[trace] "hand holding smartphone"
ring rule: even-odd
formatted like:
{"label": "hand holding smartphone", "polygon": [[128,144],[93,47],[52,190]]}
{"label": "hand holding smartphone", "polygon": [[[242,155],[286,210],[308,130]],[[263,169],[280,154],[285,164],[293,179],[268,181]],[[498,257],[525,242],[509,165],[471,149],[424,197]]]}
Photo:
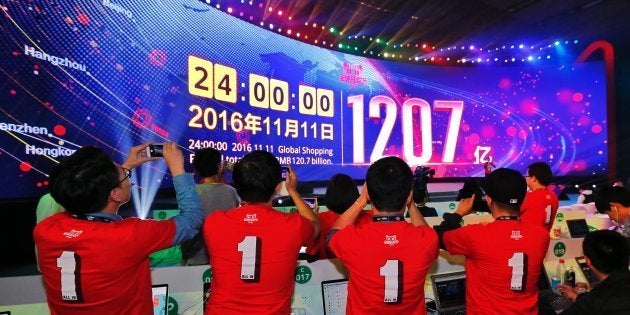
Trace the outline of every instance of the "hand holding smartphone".
{"label": "hand holding smartphone", "polygon": [[163,157],[163,148],[164,144],[162,143],[158,143],[154,144],[150,144],[150,145],[146,147],[146,156],[149,157]]}
{"label": "hand holding smartphone", "polygon": [[287,166],[283,166],[281,167],[282,169],[282,179],[285,180],[286,180],[287,176],[290,171],[289,167]]}

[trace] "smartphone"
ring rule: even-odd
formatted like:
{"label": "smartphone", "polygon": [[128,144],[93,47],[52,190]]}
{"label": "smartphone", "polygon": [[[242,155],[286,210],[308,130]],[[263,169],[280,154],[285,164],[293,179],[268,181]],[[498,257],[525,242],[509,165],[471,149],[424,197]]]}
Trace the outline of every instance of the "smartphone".
{"label": "smartphone", "polygon": [[303,199],[308,206],[312,209],[315,209],[317,206],[318,205],[317,198],[303,198]]}
{"label": "smartphone", "polygon": [[149,145],[146,149],[146,153],[147,157],[163,157],[163,143],[158,143],[160,144],[153,144]]}
{"label": "smartphone", "polygon": [[288,166],[283,166],[281,167],[282,169],[282,179],[286,181],[287,175],[290,171]]}
{"label": "smartphone", "polygon": [[581,257],[576,257],[575,259],[579,266],[588,283],[592,286],[598,285],[600,281],[587,264],[584,256],[579,256]]}

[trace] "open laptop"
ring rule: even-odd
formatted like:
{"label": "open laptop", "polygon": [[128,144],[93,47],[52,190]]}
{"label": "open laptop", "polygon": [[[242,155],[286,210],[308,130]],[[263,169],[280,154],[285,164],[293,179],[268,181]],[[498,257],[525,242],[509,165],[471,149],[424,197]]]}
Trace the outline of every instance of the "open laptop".
{"label": "open laptop", "polygon": [[436,274],[430,276],[432,286],[434,295],[436,310],[442,315],[465,314],[466,310],[466,275],[464,271],[450,273]]}
{"label": "open laptop", "polygon": [[570,220],[566,220],[566,223],[568,227],[569,233],[572,238],[584,238],[589,233],[589,229],[587,223],[585,219],[572,219]]}
{"label": "open laptop", "polygon": [[342,315],[346,313],[347,291],[348,279],[339,279],[337,280],[327,280],[321,282],[321,288],[323,304],[324,314],[327,315]]}
{"label": "open laptop", "polygon": [[155,315],[167,315],[168,305],[168,284],[157,284],[152,286],[152,291],[153,313]]}

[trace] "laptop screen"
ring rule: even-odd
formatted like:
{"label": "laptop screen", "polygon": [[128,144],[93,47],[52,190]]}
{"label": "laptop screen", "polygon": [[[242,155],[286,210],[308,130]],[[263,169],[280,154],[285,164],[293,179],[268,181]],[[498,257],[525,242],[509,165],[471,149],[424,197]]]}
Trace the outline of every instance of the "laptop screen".
{"label": "laptop screen", "polygon": [[445,311],[465,309],[466,301],[466,279],[465,272],[457,272],[453,273],[431,275],[431,280],[433,288],[437,311]]}
{"label": "laptop screen", "polygon": [[167,315],[168,305],[168,284],[161,284],[157,285],[153,285],[152,288],[153,314],[156,315]]}
{"label": "laptop screen", "polygon": [[587,223],[585,219],[576,219],[572,220],[568,220],[566,221],[569,231],[571,237],[574,238],[581,238],[585,237],[589,233],[589,229]]}
{"label": "laptop screen", "polygon": [[324,312],[325,315],[334,315],[338,314],[341,315],[346,313],[347,291],[348,279],[340,279],[338,280],[332,280],[322,281],[321,284],[322,296]]}

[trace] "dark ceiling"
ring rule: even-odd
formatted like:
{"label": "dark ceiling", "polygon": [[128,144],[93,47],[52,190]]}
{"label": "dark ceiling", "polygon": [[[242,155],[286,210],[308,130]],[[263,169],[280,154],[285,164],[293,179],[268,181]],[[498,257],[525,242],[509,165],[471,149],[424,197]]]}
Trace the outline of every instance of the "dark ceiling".
{"label": "dark ceiling", "polygon": [[[200,1],[227,11],[229,7],[232,14],[252,23],[292,38],[328,48],[355,54],[376,57],[390,56],[402,61],[435,57],[450,57],[439,50],[474,46],[479,50],[489,52],[493,50],[523,44],[533,51],[558,41],[575,47],[576,54],[592,41],[603,39],[615,43],[630,43],[630,0],[435,0],[431,1],[411,0],[244,0],[238,1],[206,0]],[[451,62],[460,58],[477,58],[481,56],[467,53],[461,48],[457,55],[450,55]]]}
{"label": "dark ceiling", "polygon": [[394,0],[340,0],[301,0],[299,1],[268,1],[268,4],[276,7],[283,6],[296,9],[293,14],[309,21],[316,19],[328,25],[334,25],[343,30],[346,35],[356,35],[377,36],[405,43],[425,42],[441,46],[476,43],[487,46],[500,45],[514,41],[548,41],[561,40],[630,39],[630,1],[626,0],[454,0],[430,1],[410,0],[406,1]]}

